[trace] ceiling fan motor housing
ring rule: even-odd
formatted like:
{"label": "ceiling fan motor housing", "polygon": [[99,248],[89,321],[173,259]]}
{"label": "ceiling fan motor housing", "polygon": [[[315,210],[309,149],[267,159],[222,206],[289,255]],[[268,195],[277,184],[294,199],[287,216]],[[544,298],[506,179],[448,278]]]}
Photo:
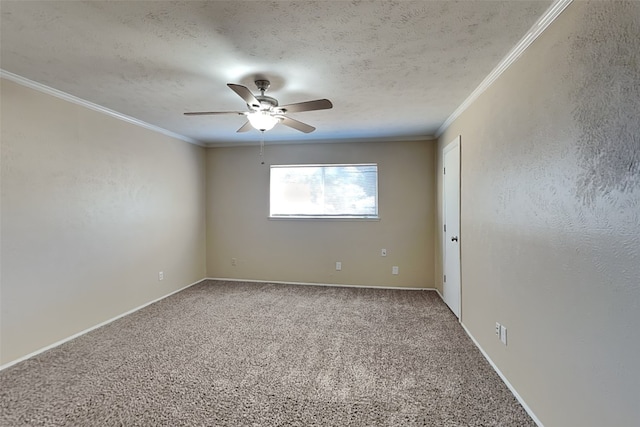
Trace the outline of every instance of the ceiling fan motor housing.
{"label": "ceiling fan motor housing", "polygon": [[259,95],[255,97],[260,103],[260,110],[269,110],[273,108],[278,106],[278,102],[275,98],[263,95]]}
{"label": "ceiling fan motor housing", "polygon": [[278,102],[275,98],[264,95],[265,91],[267,91],[270,86],[270,81],[265,79],[258,79],[254,81],[258,89],[262,94],[255,97],[260,103],[259,111],[269,111],[278,106]]}

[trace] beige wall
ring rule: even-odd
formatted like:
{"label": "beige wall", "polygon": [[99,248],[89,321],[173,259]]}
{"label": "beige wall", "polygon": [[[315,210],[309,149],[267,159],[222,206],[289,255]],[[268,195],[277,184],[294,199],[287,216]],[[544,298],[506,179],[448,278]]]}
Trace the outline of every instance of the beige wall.
{"label": "beige wall", "polygon": [[[2,79],[2,165],[0,297],[1,313],[0,364],[8,363],[207,276],[303,282],[411,287],[432,287],[434,266],[435,178],[436,142],[408,142],[266,146],[265,166],[260,164],[258,147],[202,149]],[[306,221],[268,220],[268,163],[342,163],[346,162],[375,162],[379,164],[380,221]],[[392,265],[400,266],[400,275],[390,275]],[[343,261],[343,271],[335,272],[335,261]],[[386,259],[379,256],[383,246],[388,252]],[[158,281],[158,271],[165,273],[165,281]],[[238,265],[232,268],[231,258],[238,258]]]}
{"label": "beige wall", "polygon": [[[434,287],[435,165],[436,141],[398,142],[266,145],[263,166],[256,146],[207,149],[207,272],[209,277],[338,284],[412,287]],[[269,164],[368,163],[379,163],[379,221],[295,220],[269,220]],[[399,276],[391,275],[393,265],[399,266]],[[342,271],[335,271],[335,261],[342,261]],[[379,255],[382,248],[387,248],[388,256],[383,258]],[[237,258],[237,266],[231,266],[231,258]]]}
{"label": "beige wall", "polygon": [[[640,195],[640,43],[640,3],[574,2],[525,53],[525,54],[440,137],[440,148],[458,135],[462,135],[462,203],[461,226],[462,274],[462,321],[546,427],[640,426],[640,370],[637,365],[640,358]],[[496,320],[508,326],[508,347],[502,346],[493,332]]]}
{"label": "beige wall", "polygon": [[[0,364],[9,362],[201,279],[205,276],[204,149],[151,131],[27,88],[3,79],[1,89],[1,256],[1,331]],[[165,275],[165,281],[157,281],[161,269]]]}

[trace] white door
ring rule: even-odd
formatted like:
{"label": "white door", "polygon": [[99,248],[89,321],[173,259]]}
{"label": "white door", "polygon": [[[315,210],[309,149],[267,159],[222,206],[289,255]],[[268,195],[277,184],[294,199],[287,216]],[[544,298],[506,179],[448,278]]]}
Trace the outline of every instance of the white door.
{"label": "white door", "polygon": [[456,316],[460,317],[461,284],[460,278],[460,164],[460,135],[443,149],[444,174],[443,185],[444,232],[443,253],[444,268],[443,297],[445,302]]}

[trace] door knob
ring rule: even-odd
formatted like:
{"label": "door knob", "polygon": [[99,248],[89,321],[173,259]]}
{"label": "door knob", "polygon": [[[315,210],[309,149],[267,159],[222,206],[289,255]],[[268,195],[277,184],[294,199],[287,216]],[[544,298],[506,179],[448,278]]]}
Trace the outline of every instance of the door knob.
{"label": "door knob", "polygon": [[456,242],[458,241],[458,237],[457,236],[453,236],[451,239],[451,241]]}

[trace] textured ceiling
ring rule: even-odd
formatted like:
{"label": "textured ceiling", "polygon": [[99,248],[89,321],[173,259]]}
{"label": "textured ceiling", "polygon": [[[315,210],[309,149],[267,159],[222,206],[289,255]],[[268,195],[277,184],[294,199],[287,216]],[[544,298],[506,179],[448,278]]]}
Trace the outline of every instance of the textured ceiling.
{"label": "textured ceiling", "polygon": [[273,83],[267,94],[286,104],[328,97],[335,104],[332,110],[294,113],[290,116],[318,128],[309,135],[280,125],[265,134],[265,141],[291,141],[375,138],[415,138],[433,135],[450,114],[460,105],[547,9],[552,1],[190,1],[9,1],[1,0],[0,66],[6,71],[210,145],[254,142],[260,140],[260,132],[235,133],[246,119],[235,115],[185,117],[183,111],[246,110],[246,105],[225,83],[239,83],[258,93],[253,82],[256,76],[266,77]]}

